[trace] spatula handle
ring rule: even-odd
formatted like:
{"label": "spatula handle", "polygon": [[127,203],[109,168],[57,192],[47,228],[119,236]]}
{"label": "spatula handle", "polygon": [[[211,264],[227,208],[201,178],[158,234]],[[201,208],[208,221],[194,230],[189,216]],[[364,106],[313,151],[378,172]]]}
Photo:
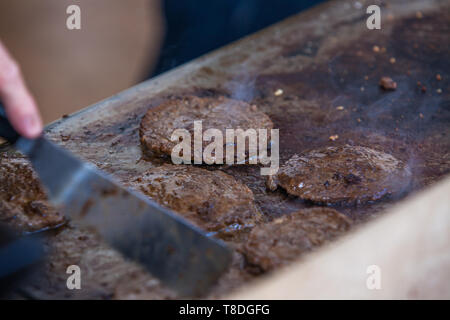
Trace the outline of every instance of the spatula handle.
{"label": "spatula handle", "polygon": [[0,100],[0,137],[4,138],[5,139],[12,144],[16,144],[14,143],[21,137],[19,133],[15,130],[9,121],[6,115],[5,109],[3,105]]}

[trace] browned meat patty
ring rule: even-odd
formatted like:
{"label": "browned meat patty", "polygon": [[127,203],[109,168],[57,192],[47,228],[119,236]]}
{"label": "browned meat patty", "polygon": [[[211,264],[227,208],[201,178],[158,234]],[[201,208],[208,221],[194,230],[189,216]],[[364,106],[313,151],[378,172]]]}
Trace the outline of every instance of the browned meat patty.
{"label": "browned meat patty", "polygon": [[220,171],[211,171],[190,165],[177,165],[167,164],[149,170],[131,183],[132,187],[142,192],[159,203],[173,210],[203,229],[212,232],[219,232],[219,236],[225,238],[233,236],[243,230],[248,230],[261,220],[261,215],[254,203],[254,196],[251,190],[231,176]]}
{"label": "browned meat patty", "polygon": [[249,265],[254,267],[257,272],[266,272],[287,264],[296,259],[304,253],[311,251],[314,248],[346,232],[351,227],[351,221],[344,215],[331,208],[312,208],[301,210],[274,220],[270,223],[257,226],[251,231],[248,241],[243,247],[243,252]]}
{"label": "browned meat patty", "polygon": [[[193,145],[194,121],[202,120],[202,127],[204,131],[210,128],[214,128],[220,130],[223,135],[225,145],[225,129],[243,129],[244,131],[248,129],[269,129],[273,128],[273,124],[268,116],[262,112],[258,111],[257,107],[242,101],[234,100],[223,97],[215,98],[208,97],[202,98],[192,96],[188,96],[182,99],[174,99],[166,101],[157,107],[148,110],[141,123],[140,130],[140,138],[145,150],[158,155],[171,155],[172,149],[179,142],[172,142],[170,138],[175,129],[187,129],[191,134],[191,140]],[[203,142],[203,150],[207,145],[211,142]],[[194,153],[193,150],[191,153],[193,158]]]}
{"label": "browned meat patty", "polygon": [[288,193],[304,199],[320,203],[346,203],[363,202],[377,200],[387,195],[398,194],[406,190],[411,180],[411,173],[407,165],[391,155],[365,147],[345,145],[338,147],[329,147],[319,150],[315,150],[303,155],[294,155],[281,167],[272,181],[268,180],[268,187],[273,190],[278,184],[285,189]]}
{"label": "browned meat patty", "polygon": [[37,231],[43,229],[55,227],[64,223],[64,216],[48,204],[46,195],[30,165],[24,158],[4,154],[0,156],[0,221],[9,225],[22,231]]}

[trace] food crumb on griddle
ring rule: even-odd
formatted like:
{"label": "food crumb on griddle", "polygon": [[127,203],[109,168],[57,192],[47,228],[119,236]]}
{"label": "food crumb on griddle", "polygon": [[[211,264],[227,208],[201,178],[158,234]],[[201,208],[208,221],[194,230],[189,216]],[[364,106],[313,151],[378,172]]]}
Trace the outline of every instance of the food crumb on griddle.
{"label": "food crumb on griddle", "polygon": [[373,51],[378,53],[379,51],[380,53],[380,47],[376,45],[374,46],[373,47]]}
{"label": "food crumb on griddle", "polygon": [[419,87],[421,91],[425,93],[427,90],[426,86],[424,86],[419,80],[417,83],[418,88]]}
{"label": "food crumb on griddle", "polygon": [[436,77],[437,80],[440,81],[442,80],[442,78],[440,74],[437,74]]}
{"label": "food crumb on griddle", "polygon": [[391,57],[389,61],[391,64],[397,63],[396,62],[396,58],[395,57]]}
{"label": "food crumb on griddle", "polygon": [[283,94],[283,90],[281,89],[277,89],[274,93],[275,96],[281,96]]}
{"label": "food crumb on griddle", "polygon": [[435,91],[439,94],[442,93],[442,89],[439,88]]}
{"label": "food crumb on griddle", "polygon": [[344,110],[345,109],[344,106],[338,106],[337,105],[336,110]]}
{"label": "food crumb on griddle", "polygon": [[381,88],[382,88],[385,90],[394,90],[397,88],[397,84],[392,78],[388,77],[382,77],[380,80],[379,84]]}
{"label": "food crumb on griddle", "polygon": [[337,134],[335,135],[331,135],[329,138],[329,140],[334,141],[336,141],[339,137]]}
{"label": "food crumb on griddle", "polygon": [[61,137],[61,141],[65,142],[69,140],[70,140],[71,136],[69,135],[65,135],[61,134],[60,137]]}
{"label": "food crumb on griddle", "polygon": [[267,178],[266,183],[266,188],[272,191],[275,191],[277,188],[277,183],[274,176],[273,175],[269,175]]}

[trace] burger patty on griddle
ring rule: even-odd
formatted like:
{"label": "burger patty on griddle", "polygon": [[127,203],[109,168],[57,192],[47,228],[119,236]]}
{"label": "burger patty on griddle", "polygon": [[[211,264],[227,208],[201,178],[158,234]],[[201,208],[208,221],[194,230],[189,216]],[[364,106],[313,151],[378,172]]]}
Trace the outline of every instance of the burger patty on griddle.
{"label": "burger patty on griddle", "polygon": [[262,224],[254,228],[250,233],[248,240],[243,247],[243,252],[247,262],[258,270],[264,272],[269,271],[293,261],[303,254],[344,233],[351,227],[351,220],[344,215],[331,208],[320,208],[303,209],[293,213],[285,215],[266,224]]}
{"label": "burger patty on griddle", "polygon": [[[194,121],[202,121],[202,130],[215,129],[222,131],[224,142],[226,137],[225,132],[226,129],[241,129],[245,131],[248,129],[264,129],[273,129],[273,123],[267,115],[257,109],[256,105],[251,105],[243,101],[234,100],[223,97],[214,98],[208,97],[202,98],[194,96],[188,96],[181,99],[172,99],[164,102],[158,106],[147,111],[141,122],[140,131],[140,139],[145,152],[161,155],[171,155],[173,147],[180,143],[171,141],[171,136],[176,129],[186,129],[191,135],[191,141],[193,146]],[[203,149],[210,143],[203,140]],[[190,153],[194,158],[194,151]],[[222,158],[225,159],[225,151]]]}
{"label": "burger patty on griddle", "polygon": [[400,194],[407,189],[411,181],[411,173],[407,165],[389,154],[371,149],[366,147],[345,145],[337,147],[330,147],[312,151],[303,155],[294,155],[281,167],[269,186],[272,190],[278,185],[285,189],[288,193],[310,201],[321,203],[356,203],[377,200],[387,195]]}
{"label": "burger patty on griddle", "polygon": [[148,170],[140,177],[131,182],[130,186],[140,191],[162,205],[175,211],[202,229],[212,232],[219,231],[222,236],[231,236],[243,229],[249,229],[262,220],[262,216],[254,203],[254,196],[251,190],[233,177],[218,170],[211,171],[190,165],[178,165],[167,164]]}
{"label": "burger patty on griddle", "polygon": [[37,231],[58,226],[64,223],[64,216],[47,202],[47,197],[38,179],[31,166],[23,157],[4,154],[0,156],[0,222],[3,222],[21,231]]}

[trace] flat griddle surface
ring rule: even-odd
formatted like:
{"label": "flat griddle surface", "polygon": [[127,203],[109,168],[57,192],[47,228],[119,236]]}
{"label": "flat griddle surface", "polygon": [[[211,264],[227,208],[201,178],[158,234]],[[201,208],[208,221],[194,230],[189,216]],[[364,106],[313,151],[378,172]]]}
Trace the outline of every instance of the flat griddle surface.
{"label": "flat griddle surface", "polygon": [[[429,184],[449,172],[450,134],[449,86],[450,26],[449,1],[401,1],[379,2],[383,14],[381,30],[367,30],[365,11],[351,1],[332,1],[274,26],[104,101],[68,118],[55,122],[47,134],[54,140],[123,181],[138,177],[144,170],[162,164],[164,160],[143,158],[138,137],[139,123],[146,110],[169,98],[192,94],[203,96],[216,96],[223,95],[252,102],[269,115],[280,132],[280,154],[282,163],[294,154],[325,146],[345,144],[363,145],[389,153],[410,164],[414,177],[412,185],[404,190],[406,194]],[[231,168],[215,167],[233,175],[250,186],[265,214],[275,216],[311,205],[288,196],[283,191],[267,192],[257,167],[237,166]],[[384,209],[392,200],[361,206],[340,208],[347,214],[357,220]],[[378,85],[382,76],[390,76],[399,85],[396,91],[383,91]],[[338,141],[329,141],[331,135],[339,135]],[[283,89],[283,94],[279,96],[273,94],[278,89]],[[343,106],[345,110],[336,110],[337,106]],[[374,46],[380,48],[379,52],[374,51]],[[438,73],[442,80],[435,79]]]}
{"label": "flat griddle surface", "polygon": [[[382,30],[367,30],[366,25],[365,2],[360,0],[361,8],[353,1],[333,1],[291,18],[258,33],[103,101],[76,114],[53,123],[46,132],[50,138],[124,182],[136,178],[147,169],[168,162],[163,159],[144,159],[138,137],[139,124],[146,110],[169,98],[193,94],[201,96],[216,96],[223,95],[252,102],[271,117],[275,128],[280,128],[280,154],[282,163],[295,154],[321,147],[344,144],[362,145],[389,153],[409,164],[414,176],[411,186],[405,187],[404,194],[408,195],[438,180],[450,171],[450,90],[449,86],[450,26],[450,1],[376,1],[382,9]],[[241,165],[232,167],[214,166],[210,170],[223,170],[239,179],[251,188],[262,211],[269,219],[314,205],[289,196],[283,190],[267,191],[258,167]],[[335,207],[358,223],[377,215],[400,198],[396,198],[363,205]],[[384,91],[378,87],[382,76],[390,76],[399,85],[396,91]],[[273,95],[278,88],[284,90],[282,95]],[[340,136],[335,142],[328,139],[332,135]],[[344,110],[337,110],[336,106],[343,106]],[[373,46],[380,48],[379,52],[374,51]],[[437,80],[437,73],[443,79]]]}

